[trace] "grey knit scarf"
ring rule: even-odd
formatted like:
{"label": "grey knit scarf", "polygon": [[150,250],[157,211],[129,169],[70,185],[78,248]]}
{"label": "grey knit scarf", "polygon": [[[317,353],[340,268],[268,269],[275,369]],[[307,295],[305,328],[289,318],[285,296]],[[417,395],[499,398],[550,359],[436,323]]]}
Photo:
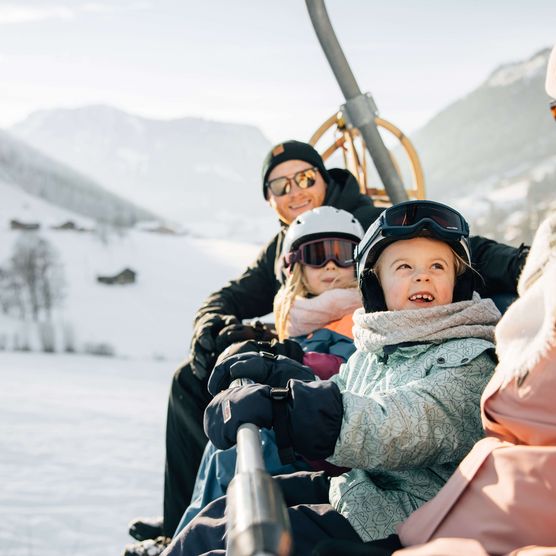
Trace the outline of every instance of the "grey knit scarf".
{"label": "grey knit scarf", "polygon": [[457,338],[472,337],[494,341],[494,328],[501,315],[491,299],[482,299],[475,293],[473,299],[430,308],[407,310],[366,313],[361,308],[354,312],[354,336],[356,349],[369,352],[377,352],[385,346],[409,342],[437,342]]}

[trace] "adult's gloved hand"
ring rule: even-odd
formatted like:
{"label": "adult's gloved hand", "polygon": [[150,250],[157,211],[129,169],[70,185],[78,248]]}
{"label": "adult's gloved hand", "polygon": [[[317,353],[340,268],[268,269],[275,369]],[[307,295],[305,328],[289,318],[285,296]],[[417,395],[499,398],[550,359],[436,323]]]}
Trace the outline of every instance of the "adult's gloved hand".
{"label": "adult's gloved hand", "polygon": [[286,404],[286,424],[280,428],[287,430],[294,451],[310,459],[324,459],[332,455],[341,428],[343,412],[342,396],[336,384],[330,381],[303,382],[298,380],[289,380],[287,389],[274,389],[267,385],[254,384],[222,391],[208,404],[204,417],[204,431],[217,448],[226,449],[235,444],[238,427],[245,423],[251,423],[262,428],[270,428],[277,417],[276,404]]}
{"label": "adult's gloved hand", "polygon": [[246,378],[260,384],[266,384],[273,387],[286,387],[290,378],[306,381],[311,381],[316,378],[310,368],[284,356],[276,355],[264,352],[248,352],[227,357],[220,363],[216,365],[211,374],[207,385],[208,391],[214,396],[223,390],[227,389],[234,380],[240,378]]}
{"label": "adult's gloved hand", "polygon": [[277,337],[275,332],[268,326],[257,320],[250,324],[237,322],[223,328],[219,333],[216,339],[216,349],[218,353],[222,353],[227,347],[235,343],[248,340],[263,341],[269,341]]}
{"label": "adult's gloved hand", "polygon": [[303,364],[305,352],[299,343],[294,340],[286,339],[281,342],[276,339],[269,341],[248,340],[235,343],[229,346],[219,355],[216,364],[220,364],[227,358],[238,354],[250,352],[266,352],[275,355],[281,355]]}
{"label": "adult's gloved hand", "polygon": [[231,325],[239,324],[239,320],[235,317],[231,315],[223,315],[212,313],[207,313],[198,320],[195,327],[194,334],[191,344],[190,357],[190,364],[193,374],[200,380],[205,380],[211,371],[214,365],[219,352],[216,341],[219,334],[223,329]]}

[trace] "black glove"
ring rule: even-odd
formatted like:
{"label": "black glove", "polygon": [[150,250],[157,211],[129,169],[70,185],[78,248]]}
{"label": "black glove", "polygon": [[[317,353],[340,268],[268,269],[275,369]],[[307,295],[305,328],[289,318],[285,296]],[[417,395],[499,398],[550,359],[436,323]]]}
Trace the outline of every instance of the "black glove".
{"label": "black glove", "polygon": [[238,322],[233,323],[227,326],[220,331],[216,339],[216,349],[217,353],[221,353],[229,346],[235,343],[248,340],[263,341],[270,341],[276,337],[275,332],[270,328],[258,320],[250,324],[245,324]]}
{"label": "black glove", "polygon": [[271,386],[257,384],[252,384],[224,390],[213,399],[206,408],[204,416],[204,431],[216,447],[220,449],[226,449],[236,444],[237,429],[244,423],[251,423],[260,428],[270,428],[272,424],[273,406],[270,393]]}
{"label": "black glove", "polygon": [[[274,409],[275,404],[284,403],[287,411],[285,428],[289,435],[294,451],[310,459],[325,459],[333,453],[341,428],[343,412],[342,396],[336,384],[330,381],[303,382],[298,380],[289,380],[287,389],[274,389],[267,385],[254,384],[222,391],[207,406],[204,416],[204,429],[206,434],[217,448],[226,449],[235,444],[237,431],[242,424],[251,423],[261,428],[270,428],[276,416]],[[276,401],[273,390],[278,394],[281,401]]]}
{"label": "black glove", "polygon": [[286,387],[289,379],[293,378],[305,381],[312,381],[316,378],[310,368],[284,356],[278,356],[264,352],[248,352],[227,357],[220,363],[216,365],[210,376],[207,387],[213,397],[223,390],[227,389],[236,378],[247,378],[257,383],[264,384],[274,387]]}
{"label": "black glove", "polygon": [[269,342],[265,341],[247,340],[242,342],[238,342],[231,345],[222,352],[218,357],[216,364],[222,363],[226,358],[243,353],[252,352],[266,352],[275,355],[281,355],[303,364],[304,354],[303,349],[299,343],[294,340],[287,339],[281,342],[276,339]]}
{"label": "black glove", "polygon": [[214,366],[217,357],[219,353],[216,342],[216,338],[223,329],[234,324],[239,324],[239,320],[235,317],[231,315],[223,315],[212,313],[207,313],[200,318],[196,324],[190,352],[190,364],[193,374],[200,380],[205,380]]}

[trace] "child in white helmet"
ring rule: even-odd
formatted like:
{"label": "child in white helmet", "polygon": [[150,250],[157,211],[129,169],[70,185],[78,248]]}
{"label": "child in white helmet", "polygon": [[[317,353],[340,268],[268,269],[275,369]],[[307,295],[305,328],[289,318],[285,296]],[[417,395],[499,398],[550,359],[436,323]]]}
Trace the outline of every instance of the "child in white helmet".
{"label": "child in white helmet", "polygon": [[[493,345],[494,326],[500,315],[492,302],[474,295],[467,223],[457,211],[432,201],[411,201],[388,208],[368,231],[356,251],[358,279],[364,306],[353,314],[356,351],[331,380],[307,382],[289,380],[286,400],[287,432],[293,449],[309,458],[325,458],[331,463],[353,468],[331,479],[324,498],[312,501],[298,484],[298,500],[286,489],[296,554],[308,554],[322,538],[365,541],[387,537],[411,512],[436,494],[472,445],[482,435],[479,406],[480,395],[494,368]],[[271,428],[275,418],[276,397],[271,386],[256,384],[224,391],[214,398],[205,413],[205,431],[216,446],[224,448],[235,443],[236,432],[241,423],[250,422],[262,428]],[[222,548],[223,501],[215,501],[174,540],[167,553],[172,556],[201,553]]]}
{"label": "child in white helmet", "polygon": [[[275,325],[280,340],[293,338],[302,343],[306,352],[303,362],[315,370],[320,378],[328,378],[337,372],[339,367],[333,357],[325,358],[324,354],[339,357],[344,363],[354,351],[352,331],[353,323],[352,317],[353,311],[361,306],[361,297],[357,287],[355,272],[354,249],[363,236],[363,229],[355,218],[345,211],[329,207],[320,207],[298,217],[289,227],[282,249],[282,264],[287,278],[275,297],[274,306]],[[323,322],[329,323],[322,327]]]}
{"label": "child in white helmet", "polygon": [[[312,381],[315,375],[322,379],[327,379],[334,375],[355,350],[352,331],[354,310],[362,306],[355,273],[354,249],[365,233],[358,221],[348,212],[327,205],[304,213],[291,223],[284,240],[279,270],[284,272],[286,277],[283,285],[276,295],[274,306],[275,325],[281,342],[295,340],[299,345],[298,362],[303,364],[288,370],[282,385],[286,386],[289,376]],[[204,506],[225,493],[234,473],[236,458],[235,447],[225,451],[218,450],[209,442],[203,456],[197,477],[192,500],[177,528],[176,534],[184,528]],[[267,470],[273,474],[288,473],[303,469],[323,468],[329,473],[337,473],[342,470],[324,462],[312,461],[309,466],[306,460],[299,458],[289,464],[282,464],[279,460],[273,433],[267,430],[262,432],[263,453]],[[277,353],[282,345],[251,341],[240,347],[240,351],[251,350]],[[229,385],[229,381],[221,382],[222,376],[217,368],[208,383],[209,391],[214,395]],[[229,349],[219,358],[222,363],[230,353]],[[292,357],[291,341],[286,352]]]}

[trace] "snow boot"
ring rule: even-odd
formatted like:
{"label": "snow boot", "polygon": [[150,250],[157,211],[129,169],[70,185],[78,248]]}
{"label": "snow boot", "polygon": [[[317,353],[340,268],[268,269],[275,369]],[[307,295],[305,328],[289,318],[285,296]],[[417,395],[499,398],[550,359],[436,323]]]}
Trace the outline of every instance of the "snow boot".
{"label": "snow boot", "polygon": [[160,515],[159,517],[149,518],[137,518],[129,523],[129,534],[138,541],[144,541],[150,539],[155,539],[163,535],[163,519]]}
{"label": "snow boot", "polygon": [[171,538],[162,536],[155,539],[149,539],[136,543],[126,545],[122,554],[122,556],[160,556],[162,553],[171,542]]}

